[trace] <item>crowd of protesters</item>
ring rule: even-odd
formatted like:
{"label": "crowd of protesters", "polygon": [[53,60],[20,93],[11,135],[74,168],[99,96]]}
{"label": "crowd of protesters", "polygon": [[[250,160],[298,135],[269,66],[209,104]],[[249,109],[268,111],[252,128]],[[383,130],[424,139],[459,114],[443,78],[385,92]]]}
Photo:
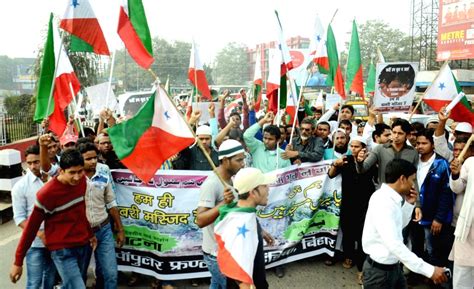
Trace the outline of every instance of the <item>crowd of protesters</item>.
{"label": "crowd of protesters", "polygon": [[[467,183],[473,182],[474,146],[468,148],[463,158],[459,157],[473,131],[470,123],[455,123],[448,127],[449,114],[440,112],[425,124],[399,119],[384,123],[382,115],[371,109],[366,123],[354,119],[354,108],[349,105],[336,105],[325,112],[320,108],[297,111],[298,124],[294,129],[284,112],[255,111],[255,104],[241,89],[242,107],[226,116],[224,110],[227,93],[220,97],[217,112],[214,104],[209,105],[209,120],[204,123],[200,119],[202,112],[197,110],[188,113],[187,119],[226,184],[239,184],[240,191],[224,186],[216,174],[211,174],[202,185],[197,209],[196,222],[203,232],[202,253],[211,275],[210,288],[251,288],[224,277],[217,263],[217,246],[214,234],[214,222],[223,206],[247,205],[254,206],[264,204],[269,185],[264,182],[252,182],[253,187],[246,186],[245,175],[260,176],[280,168],[325,160],[332,161],[328,172],[329,178],[342,177],[339,238],[343,240],[336,258],[327,258],[325,265],[333,265],[341,259],[343,268],[357,267],[358,274],[353,279],[366,288],[407,288],[407,284],[428,283],[441,288],[474,288],[474,192],[466,190]],[[117,207],[114,185],[110,170],[124,168],[114,151],[106,129],[117,122],[111,111],[103,111],[95,129],[85,129],[86,135],[79,139],[69,124],[63,136],[56,136],[50,132],[40,136],[36,145],[29,147],[24,153],[28,170],[12,191],[15,224],[23,229],[10,275],[14,283],[20,278],[25,257],[27,269],[27,288],[50,288],[59,283],[65,288],[85,288],[87,269],[93,253],[96,264],[95,288],[117,288],[118,277],[117,262],[111,251],[124,244],[124,232]],[[166,161],[160,169],[197,170],[213,170],[204,153],[197,145],[192,145]],[[268,288],[263,267],[263,254],[256,253],[254,279],[256,288]],[[259,229],[260,244],[272,244],[274,240],[266,231]],[[151,288],[174,288],[174,283],[154,280]],[[133,273],[127,282],[133,287],[141,275]],[[277,277],[285,277],[285,268],[279,265],[276,270]],[[452,279],[447,278],[446,267],[452,271]],[[201,280],[192,280],[194,286]],[[243,168],[259,169],[254,171]]]}

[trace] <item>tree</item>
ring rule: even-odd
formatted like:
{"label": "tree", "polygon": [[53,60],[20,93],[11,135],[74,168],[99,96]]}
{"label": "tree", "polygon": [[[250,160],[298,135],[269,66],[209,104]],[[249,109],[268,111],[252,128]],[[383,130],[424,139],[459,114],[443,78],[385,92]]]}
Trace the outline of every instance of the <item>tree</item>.
{"label": "tree", "polygon": [[[390,27],[387,23],[379,20],[368,20],[363,24],[358,26],[361,56],[364,74],[364,80],[367,76],[368,72],[368,68],[371,58],[373,58],[375,63],[377,59],[377,47],[379,47],[383,54],[386,62],[410,61],[411,56],[410,52],[411,48],[411,37],[398,29]],[[347,61],[347,53],[343,53],[341,57],[341,62],[344,69]],[[346,49],[349,48],[350,43],[346,41]],[[418,59],[418,57],[414,57],[414,59]],[[414,48],[416,52],[418,49]]]}
{"label": "tree", "polygon": [[243,85],[250,81],[249,70],[249,63],[246,51],[246,46],[238,43],[234,42],[230,43],[220,51],[218,53],[215,60],[214,75],[215,75],[214,79],[217,84],[226,85]]}
{"label": "tree", "polygon": [[[150,68],[154,71],[163,83],[167,80],[168,75],[173,86],[180,86],[189,84],[187,77],[187,73],[189,66],[191,43],[179,41],[169,42],[160,38],[153,38],[153,48],[155,61]],[[115,63],[114,77],[123,83],[122,88],[126,91],[147,89],[150,88],[154,80],[151,74],[137,65],[131,58],[126,50],[124,49],[117,52]]]}
{"label": "tree", "polygon": [[17,115],[22,112],[23,112],[27,113],[31,111],[31,107],[35,104],[32,100],[32,95],[24,94],[17,96],[9,96],[5,97],[4,101],[4,105],[6,110],[9,115]]}
{"label": "tree", "polygon": [[14,69],[13,60],[7,56],[0,56],[0,89],[3,89],[8,90],[13,89],[13,73]]}

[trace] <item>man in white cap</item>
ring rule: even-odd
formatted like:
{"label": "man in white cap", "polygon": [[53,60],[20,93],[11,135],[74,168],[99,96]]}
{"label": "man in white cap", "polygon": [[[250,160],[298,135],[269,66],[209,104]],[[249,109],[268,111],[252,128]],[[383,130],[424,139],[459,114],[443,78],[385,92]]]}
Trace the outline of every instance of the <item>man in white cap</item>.
{"label": "man in white cap", "polygon": [[343,266],[348,269],[355,264],[358,270],[358,282],[362,284],[362,269],[365,256],[361,244],[363,227],[370,197],[375,190],[374,181],[377,174],[377,170],[375,166],[363,174],[358,174],[356,168],[356,161],[354,156],[357,156],[362,149],[366,148],[367,142],[363,137],[357,136],[351,136],[350,147],[351,155],[345,155],[341,158],[337,158],[332,164],[328,173],[329,177],[333,178],[339,174],[342,176],[342,200],[340,214],[340,223],[343,234],[343,240],[342,242],[345,258]]}
{"label": "man in white cap", "polygon": [[[445,127],[446,123],[450,116],[450,111],[446,115],[444,112],[445,107],[443,107],[438,114],[439,121],[439,125],[435,131],[433,137],[435,149],[436,153],[437,153],[446,159],[450,162],[453,160],[453,154],[452,150],[450,150],[448,145],[448,141],[445,136]],[[461,122],[456,125],[453,134],[455,138],[462,137],[470,138],[472,132],[472,125],[466,122]]]}
{"label": "man in white cap", "polygon": [[[276,175],[270,173],[264,174],[258,168],[244,168],[237,173],[234,180],[234,186],[238,194],[238,201],[226,205],[219,208],[219,218],[216,227],[216,234],[221,235],[222,245],[219,246],[219,250],[226,249],[234,249],[232,245],[235,238],[228,239],[223,234],[234,234],[235,229],[240,229],[245,240],[237,241],[242,247],[242,241],[245,245],[245,254],[249,254],[253,259],[253,271],[250,277],[253,284],[250,284],[243,280],[247,276],[235,271],[233,267],[226,265],[229,258],[224,254],[218,253],[219,266],[224,274],[228,277],[228,288],[251,288],[251,285],[258,289],[267,289],[269,286],[266,280],[265,267],[265,261],[263,247],[263,238],[270,246],[275,241],[268,234],[263,231],[257,219],[256,212],[256,206],[266,206],[268,202],[269,190],[268,185],[276,181]],[[251,258],[245,259],[246,263],[241,265],[251,265]],[[240,227],[235,228],[236,225]]]}
{"label": "man in white cap", "polygon": [[[180,156],[173,162],[173,169],[196,170],[212,170],[212,168],[204,154],[197,144],[194,145],[180,152]],[[196,135],[211,158],[217,167],[219,163],[218,154],[213,145],[212,144],[212,135],[211,128],[206,125],[200,125],[196,130]]]}
{"label": "man in white cap", "polygon": [[226,189],[216,174],[211,174],[201,186],[196,218],[196,224],[203,230],[203,242],[202,247],[204,259],[211,274],[211,283],[210,288],[225,289],[227,285],[226,278],[219,270],[216,259],[217,253],[217,245],[214,234],[214,222],[219,215],[218,208],[233,201],[234,197],[232,190],[229,186],[233,183],[231,179],[240,169],[244,168],[245,151],[240,142],[231,139],[223,142],[219,148],[219,158],[220,164],[217,168],[217,172],[227,185]]}

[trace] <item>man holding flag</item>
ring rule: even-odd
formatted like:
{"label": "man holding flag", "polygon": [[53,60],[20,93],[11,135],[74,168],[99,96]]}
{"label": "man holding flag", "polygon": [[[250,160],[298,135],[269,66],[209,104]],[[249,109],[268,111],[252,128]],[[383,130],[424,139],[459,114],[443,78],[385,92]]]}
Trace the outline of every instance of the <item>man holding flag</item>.
{"label": "man holding flag", "polygon": [[[234,186],[238,193],[238,202],[233,202],[219,208],[219,216],[216,221],[214,230],[216,239],[218,245],[217,262],[222,273],[230,279],[236,280],[228,282],[228,288],[250,288],[265,289],[269,287],[266,280],[264,255],[263,248],[263,231],[257,219],[256,212],[256,206],[266,206],[268,202],[269,189],[268,185],[276,181],[276,175],[268,174],[263,174],[259,169],[253,168],[244,168],[237,173],[234,180]],[[274,240],[265,236],[266,243],[272,244]]]}

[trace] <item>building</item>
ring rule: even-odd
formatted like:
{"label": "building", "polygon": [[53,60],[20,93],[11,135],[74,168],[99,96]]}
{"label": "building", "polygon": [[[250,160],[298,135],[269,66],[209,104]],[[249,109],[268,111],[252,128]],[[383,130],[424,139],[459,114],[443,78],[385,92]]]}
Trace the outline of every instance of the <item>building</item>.
{"label": "building", "polygon": [[[250,48],[247,50],[247,54],[249,62],[249,75],[248,79],[253,80],[256,59],[257,55],[257,51],[260,51],[262,58],[261,69],[262,67],[262,78],[265,79],[267,78],[268,70],[268,50],[277,47],[277,41],[270,41],[272,42],[258,44],[255,48]],[[290,50],[291,49],[302,49],[309,48],[310,40],[311,39],[299,36],[295,36],[288,39],[286,42]]]}

